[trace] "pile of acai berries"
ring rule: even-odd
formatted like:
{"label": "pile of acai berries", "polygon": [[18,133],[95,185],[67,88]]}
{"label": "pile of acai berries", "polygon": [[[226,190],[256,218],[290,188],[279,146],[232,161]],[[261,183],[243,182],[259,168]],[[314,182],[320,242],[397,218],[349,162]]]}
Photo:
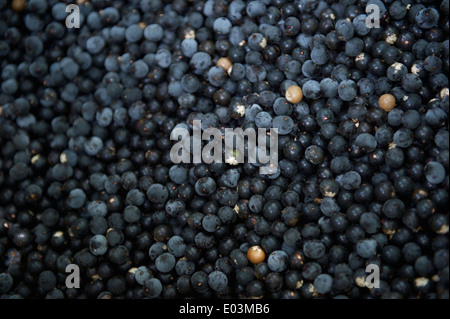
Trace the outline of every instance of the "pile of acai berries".
{"label": "pile of acai berries", "polygon": [[[449,130],[449,1],[413,0],[170,0],[88,1],[0,0],[0,298],[7,298],[271,298],[449,298]],[[225,161],[221,163],[174,163],[169,153],[175,142],[170,135],[175,126],[192,130],[194,120],[201,120],[201,128],[278,129],[278,168],[274,174],[260,174],[261,163]]]}

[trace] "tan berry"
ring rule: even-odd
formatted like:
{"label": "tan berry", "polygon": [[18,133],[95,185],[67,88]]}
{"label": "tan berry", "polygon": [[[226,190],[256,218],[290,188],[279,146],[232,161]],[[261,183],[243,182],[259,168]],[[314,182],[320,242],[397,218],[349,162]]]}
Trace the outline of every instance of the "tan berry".
{"label": "tan berry", "polygon": [[443,88],[440,92],[440,98],[443,99],[447,96],[449,95],[449,88]]}
{"label": "tan berry", "polygon": [[291,85],[286,91],[285,96],[286,100],[293,104],[298,103],[302,100],[303,96],[303,94],[302,90],[299,86],[295,85]]}
{"label": "tan berry", "polygon": [[254,246],[250,247],[247,253],[247,257],[249,261],[253,264],[258,264],[264,261],[265,259],[265,253],[263,249],[259,246]]}
{"label": "tan berry", "polygon": [[13,10],[17,12],[20,12],[24,10],[26,2],[24,1],[26,0],[13,0],[11,5]]}
{"label": "tan berry", "polygon": [[226,72],[227,71],[232,67],[232,63],[229,58],[225,57],[221,57],[223,58],[219,58],[216,65],[223,68]]}
{"label": "tan berry", "polygon": [[396,104],[396,101],[394,96],[390,94],[383,94],[379,99],[378,101],[379,107],[388,112],[395,108]]}

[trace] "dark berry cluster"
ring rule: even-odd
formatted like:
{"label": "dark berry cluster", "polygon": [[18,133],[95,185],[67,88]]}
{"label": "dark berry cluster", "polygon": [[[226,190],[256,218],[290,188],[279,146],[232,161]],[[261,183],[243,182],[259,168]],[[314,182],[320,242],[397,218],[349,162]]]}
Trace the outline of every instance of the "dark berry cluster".
{"label": "dark berry cluster", "polygon": [[[78,1],[80,28],[68,28],[66,6],[74,1],[40,0],[0,0],[0,298],[9,298],[295,298],[448,298],[449,280],[449,130],[449,1],[417,0],[180,0]],[[203,132],[206,128],[278,129],[278,170],[273,174],[259,174],[260,163],[174,163],[171,159],[171,133],[175,127],[193,130],[193,120],[200,120]],[[67,268],[71,263],[80,269],[80,288],[66,286]],[[373,288],[367,287],[368,269],[379,269],[379,280]]]}

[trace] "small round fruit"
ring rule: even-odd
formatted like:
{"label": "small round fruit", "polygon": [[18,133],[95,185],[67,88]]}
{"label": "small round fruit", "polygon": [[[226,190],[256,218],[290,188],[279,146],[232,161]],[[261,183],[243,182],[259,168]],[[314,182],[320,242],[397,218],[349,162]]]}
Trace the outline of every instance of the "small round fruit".
{"label": "small round fruit", "polygon": [[218,59],[216,65],[222,68],[226,71],[227,71],[232,67],[232,63],[229,58],[225,57],[223,57]]}
{"label": "small round fruit", "polygon": [[387,112],[388,112],[395,108],[396,104],[396,101],[394,96],[390,94],[384,94],[380,96],[378,103],[380,108],[381,108]]}
{"label": "small round fruit", "polygon": [[259,246],[254,246],[250,247],[247,253],[248,260],[252,263],[254,264],[258,264],[264,261],[265,259],[265,253],[263,249]]}
{"label": "small round fruit", "polygon": [[13,0],[11,5],[12,9],[16,12],[20,12],[23,11],[26,5],[26,1],[24,0]]}
{"label": "small round fruit", "polygon": [[286,91],[285,96],[286,100],[287,100],[291,103],[296,104],[294,103],[299,103],[302,99],[303,98],[303,94],[302,90],[299,86],[295,85],[291,85]]}

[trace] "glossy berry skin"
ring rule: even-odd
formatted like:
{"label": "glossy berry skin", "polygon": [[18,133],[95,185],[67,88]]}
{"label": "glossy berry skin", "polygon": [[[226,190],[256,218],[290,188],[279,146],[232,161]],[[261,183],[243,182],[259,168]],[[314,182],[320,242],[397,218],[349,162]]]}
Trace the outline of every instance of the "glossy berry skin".
{"label": "glossy berry skin", "polygon": [[388,112],[392,110],[396,105],[395,97],[390,94],[385,94],[381,96],[380,97],[378,101],[379,107]]}
{"label": "glossy berry skin", "polygon": [[287,88],[285,96],[287,101],[294,104],[300,102],[303,98],[303,94],[302,90],[299,86],[293,85]]}
{"label": "glossy berry skin", "polygon": [[254,264],[258,264],[264,261],[265,259],[265,253],[261,247],[257,246],[254,246],[250,247],[247,253],[247,257],[250,262]]}

